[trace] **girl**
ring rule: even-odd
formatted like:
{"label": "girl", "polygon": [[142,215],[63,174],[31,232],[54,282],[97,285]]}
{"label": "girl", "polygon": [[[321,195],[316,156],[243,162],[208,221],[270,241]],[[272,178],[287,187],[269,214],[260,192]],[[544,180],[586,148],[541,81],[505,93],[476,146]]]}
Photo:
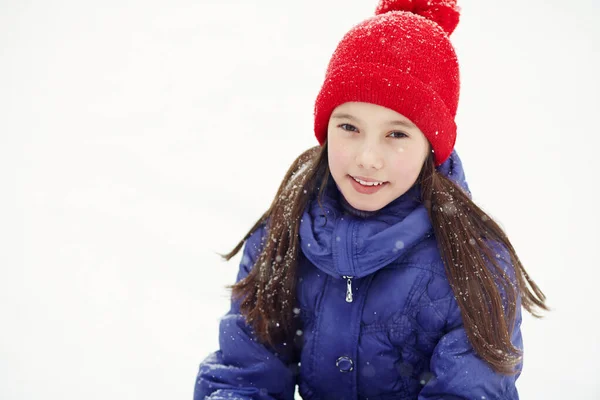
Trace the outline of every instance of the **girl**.
{"label": "girl", "polygon": [[458,23],[459,9],[453,0],[381,0],[373,17],[353,27],[343,38],[333,54],[315,106],[315,132],[319,145],[303,153],[290,167],[271,205],[232,252],[224,256],[228,260],[244,249],[230,310],[220,322],[220,349],[201,362],[195,386],[194,399],[293,399],[296,384],[303,399],[519,399],[515,384],[522,366],[521,306],[537,317],[536,308],[548,310],[543,293],[528,276],[504,231],[472,201],[459,156],[453,149],[456,136],[455,118],[459,94],[459,66],[449,37]]}

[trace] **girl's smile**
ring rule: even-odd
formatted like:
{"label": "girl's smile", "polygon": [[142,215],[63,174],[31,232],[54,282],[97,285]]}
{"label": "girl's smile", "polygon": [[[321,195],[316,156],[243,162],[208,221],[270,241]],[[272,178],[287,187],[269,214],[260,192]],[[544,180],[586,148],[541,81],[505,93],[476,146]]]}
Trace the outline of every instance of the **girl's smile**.
{"label": "girl's smile", "polygon": [[352,187],[359,193],[364,194],[372,194],[376,193],[380,190],[385,186],[389,185],[389,182],[376,181],[371,179],[361,177],[357,177],[349,175],[347,176],[351,182]]}

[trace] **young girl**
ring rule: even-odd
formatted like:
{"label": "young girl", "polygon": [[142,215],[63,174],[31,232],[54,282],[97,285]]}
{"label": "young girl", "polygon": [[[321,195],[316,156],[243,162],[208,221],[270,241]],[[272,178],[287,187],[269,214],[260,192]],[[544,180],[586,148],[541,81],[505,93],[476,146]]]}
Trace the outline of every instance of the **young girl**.
{"label": "young girl", "polygon": [[231,309],[220,322],[220,349],[201,362],[195,386],[194,399],[293,399],[296,384],[303,399],[470,399],[519,399],[515,384],[522,366],[521,306],[537,317],[536,308],[547,310],[544,294],[528,276],[504,231],[472,201],[459,157],[453,149],[456,136],[455,118],[459,94],[459,68],[449,37],[459,21],[459,10],[454,0],[381,0],[375,15],[354,27],[342,38],[331,60],[315,106],[315,132],[319,145],[303,153],[290,167],[272,204],[233,251],[224,257],[229,260],[244,246],[237,282],[233,287]]}

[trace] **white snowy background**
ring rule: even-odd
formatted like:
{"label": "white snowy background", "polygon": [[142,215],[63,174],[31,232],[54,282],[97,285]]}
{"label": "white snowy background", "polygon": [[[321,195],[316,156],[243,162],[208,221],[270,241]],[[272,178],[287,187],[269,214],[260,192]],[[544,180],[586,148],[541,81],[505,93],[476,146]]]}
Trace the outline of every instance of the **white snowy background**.
{"label": "white snowy background", "polygon": [[[0,1],[0,240],[0,400],[43,399],[191,399],[199,362],[218,347],[218,320],[229,308],[229,293],[224,287],[235,279],[239,257],[226,264],[215,253],[230,250],[268,206],[287,167],[299,152],[316,144],[312,131],[312,108],[329,58],[340,38],[352,25],[372,15],[378,0],[326,0],[282,1],[202,0],[4,1]],[[543,321],[524,316],[525,366],[518,385],[522,399],[600,399],[599,267],[598,151],[600,2],[593,0],[510,0],[502,1],[461,0],[462,19],[452,37],[461,65],[462,90],[457,119],[459,130],[457,145],[474,197],[507,231],[529,273],[546,294],[553,310]]]}

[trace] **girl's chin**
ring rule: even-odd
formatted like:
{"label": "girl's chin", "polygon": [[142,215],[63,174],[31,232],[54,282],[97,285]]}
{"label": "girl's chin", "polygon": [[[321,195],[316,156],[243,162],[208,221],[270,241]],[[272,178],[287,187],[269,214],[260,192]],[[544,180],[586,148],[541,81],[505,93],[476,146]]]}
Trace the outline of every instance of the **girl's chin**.
{"label": "girl's chin", "polygon": [[356,196],[344,196],[346,202],[356,210],[368,212],[372,212],[380,210],[383,206],[379,202],[374,199],[369,200],[361,199],[357,199]]}

